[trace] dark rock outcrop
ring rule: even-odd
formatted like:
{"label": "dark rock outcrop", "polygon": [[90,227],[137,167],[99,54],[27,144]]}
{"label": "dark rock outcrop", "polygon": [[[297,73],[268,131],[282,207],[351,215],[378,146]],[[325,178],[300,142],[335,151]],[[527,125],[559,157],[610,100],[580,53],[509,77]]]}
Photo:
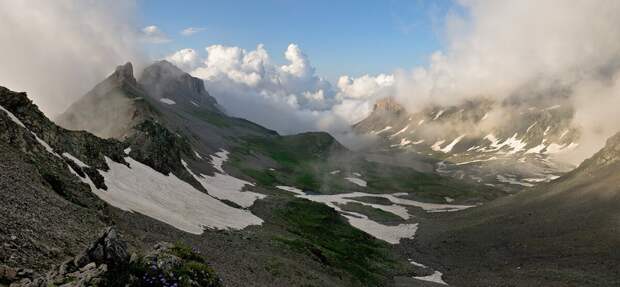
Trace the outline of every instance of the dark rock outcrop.
{"label": "dark rock outcrop", "polygon": [[12,287],[78,286],[180,286],[217,287],[221,286],[221,280],[207,264],[204,258],[196,251],[181,244],[159,243],[155,245],[154,249],[145,256],[140,256],[136,254],[129,256],[126,243],[119,238],[117,231],[114,227],[107,227],[101,236],[80,254],[53,268],[44,275],[35,275],[32,270],[12,268],[5,266],[0,266],[0,283],[8,284]]}

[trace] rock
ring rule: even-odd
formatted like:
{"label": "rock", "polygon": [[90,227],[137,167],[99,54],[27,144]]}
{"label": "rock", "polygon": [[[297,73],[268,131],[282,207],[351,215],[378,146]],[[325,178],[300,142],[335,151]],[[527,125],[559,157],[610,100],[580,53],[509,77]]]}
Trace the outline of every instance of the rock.
{"label": "rock", "polygon": [[74,265],[80,268],[91,262],[99,264],[106,264],[111,267],[121,266],[127,264],[129,260],[129,256],[126,244],[118,238],[117,232],[115,228],[109,226],[103,233],[100,238],[96,241],[87,249],[74,259]]}
{"label": "rock", "polygon": [[10,281],[8,282],[14,281],[18,279],[17,275],[18,271],[17,269],[4,265],[0,265],[0,281]]}

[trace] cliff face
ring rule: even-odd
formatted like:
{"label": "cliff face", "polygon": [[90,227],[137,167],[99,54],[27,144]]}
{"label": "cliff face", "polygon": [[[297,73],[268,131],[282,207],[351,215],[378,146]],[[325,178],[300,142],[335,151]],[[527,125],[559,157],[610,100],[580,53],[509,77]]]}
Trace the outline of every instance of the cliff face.
{"label": "cliff face", "polygon": [[373,110],[373,112],[379,112],[398,113],[405,112],[405,111],[404,107],[397,102],[397,101],[390,97],[386,97],[388,98],[381,99],[377,101],[374,105]]}

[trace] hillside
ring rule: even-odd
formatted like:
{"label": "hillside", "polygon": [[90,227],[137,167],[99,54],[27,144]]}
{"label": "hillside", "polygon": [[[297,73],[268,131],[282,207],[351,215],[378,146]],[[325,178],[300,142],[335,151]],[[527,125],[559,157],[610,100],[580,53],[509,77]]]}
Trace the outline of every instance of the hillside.
{"label": "hillside", "polygon": [[462,282],[461,286],[499,285],[510,286],[613,286],[619,284],[620,275],[616,267],[620,254],[615,251],[620,244],[618,236],[618,223],[620,196],[618,188],[620,181],[620,133],[608,140],[605,147],[573,171],[550,183],[541,185],[532,190],[494,202],[485,206],[421,225],[422,233],[410,248],[438,269],[447,271],[449,282]]}

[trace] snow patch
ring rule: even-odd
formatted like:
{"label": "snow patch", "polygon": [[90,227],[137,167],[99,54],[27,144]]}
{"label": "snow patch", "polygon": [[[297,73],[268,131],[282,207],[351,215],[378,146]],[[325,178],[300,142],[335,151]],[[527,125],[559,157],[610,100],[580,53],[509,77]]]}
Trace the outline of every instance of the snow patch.
{"label": "snow patch", "polygon": [[362,187],[366,187],[367,186],[367,182],[364,180],[359,178],[351,177],[345,177],[345,179],[357,185]]}
{"label": "snow patch", "polygon": [[216,157],[220,159],[224,158],[222,162],[218,161],[214,161],[214,167],[220,171],[222,171],[222,173],[215,172],[213,176],[203,175],[204,174],[197,175],[192,172],[185,161],[181,161],[183,165],[188,171],[207,191],[211,195],[221,200],[229,200],[245,208],[252,206],[255,201],[266,197],[265,195],[248,191],[242,191],[246,185],[254,186],[254,184],[232,176],[224,172],[221,166],[227,158],[228,151],[224,151],[224,153],[219,153],[220,157]]}
{"label": "snow patch", "polygon": [[11,112],[4,108],[5,107],[0,106],[0,110],[4,111],[13,122],[24,128],[26,128],[24,124]]}
{"label": "snow patch", "polygon": [[444,140],[440,140],[436,142],[431,146],[431,149],[434,151],[441,151],[441,145],[446,141]]}
{"label": "snow patch", "polygon": [[466,135],[462,135],[454,139],[450,144],[439,150],[444,153],[449,153],[457,143],[461,141],[465,136]]}
{"label": "snow patch", "polygon": [[126,211],[140,213],[171,225],[188,233],[201,234],[204,228],[233,229],[241,229],[251,225],[260,225],[263,221],[248,211],[239,209],[229,206],[218,200],[204,193],[197,190],[189,184],[179,179],[173,174],[166,176],[129,157],[124,158],[131,168],[105,157],[107,164],[110,168],[108,172],[100,171],[108,188],[107,191],[91,187],[93,192],[100,198],[113,206]]}
{"label": "snow patch", "polygon": [[276,188],[286,191],[294,193],[298,195],[305,195],[305,193],[300,189],[294,187],[288,186],[276,186]]}
{"label": "snow patch", "polygon": [[171,105],[175,105],[177,103],[171,99],[167,98],[161,98],[160,101],[161,102],[165,104]]}
{"label": "snow patch", "polygon": [[441,110],[439,111],[438,111],[433,119],[433,120],[437,120],[445,111],[446,110]]}
{"label": "snow patch", "polygon": [[426,281],[428,282],[432,282],[444,285],[448,285],[442,278],[443,274],[442,273],[438,271],[434,271],[434,273],[430,275],[426,276],[416,277],[412,277],[418,280]]}
{"label": "snow patch", "polygon": [[387,131],[392,129],[392,127],[390,126],[386,126],[385,128],[379,131],[375,132],[374,131],[371,133],[376,134],[380,134]]}
{"label": "snow patch", "polygon": [[80,160],[76,158],[72,155],[66,152],[61,155],[67,158],[75,163],[80,167],[84,168],[88,168],[89,166],[84,163]]}
{"label": "snow patch", "polygon": [[390,138],[392,138],[398,135],[404,133],[402,132],[408,131],[406,130],[410,127],[408,125],[406,126],[402,129],[395,133],[390,136]]}

